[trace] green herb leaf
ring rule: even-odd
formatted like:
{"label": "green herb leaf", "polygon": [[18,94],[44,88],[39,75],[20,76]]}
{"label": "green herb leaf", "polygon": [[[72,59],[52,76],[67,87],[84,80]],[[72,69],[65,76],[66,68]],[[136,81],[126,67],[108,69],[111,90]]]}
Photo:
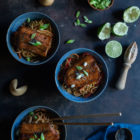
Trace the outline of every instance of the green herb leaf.
{"label": "green herb leaf", "polygon": [[36,120],[39,118],[35,115],[34,118]]}
{"label": "green herb leaf", "polygon": [[31,42],[28,43],[34,46],[38,46],[43,44],[42,43],[38,41],[34,42],[29,41]]}
{"label": "green herb leaf", "polygon": [[84,69],[83,72],[87,77],[88,75],[88,71],[87,73]]}
{"label": "green herb leaf", "polygon": [[79,27],[80,24],[80,20],[78,19],[77,18],[76,22]]}
{"label": "green herb leaf", "polygon": [[36,33],[34,33],[31,35],[31,39],[34,39],[36,35]]}
{"label": "green herb leaf", "polygon": [[50,24],[42,24],[44,25],[40,25],[40,30],[44,30],[48,28]]}
{"label": "green herb leaf", "polygon": [[41,140],[45,140],[44,134],[42,132],[40,138]]}
{"label": "green herb leaf", "polygon": [[36,140],[34,138],[30,138],[29,140]]}
{"label": "green herb leaf", "polygon": [[40,140],[40,138],[37,139]]}
{"label": "green herb leaf", "polygon": [[71,44],[75,42],[75,40],[71,39],[73,40],[70,40],[66,41],[66,44]]}
{"label": "green herb leaf", "polygon": [[77,71],[78,70],[81,70],[84,69],[80,66],[76,66]]}
{"label": "green herb leaf", "polygon": [[83,16],[84,20],[84,22],[91,24],[92,22],[92,20],[90,20],[86,17],[88,16]]}
{"label": "green herb leaf", "polygon": [[87,28],[87,25],[83,23],[81,23],[80,26],[85,28],[86,26]]}
{"label": "green herb leaf", "polygon": [[27,57],[26,59],[29,63],[31,61],[30,57]]}
{"label": "green herb leaf", "polygon": [[34,112],[30,112],[29,115],[33,116],[34,114]]}
{"label": "green herb leaf", "polygon": [[31,19],[29,18],[27,18],[27,23],[30,23]]}
{"label": "green herb leaf", "polygon": [[37,139],[37,135],[35,134],[34,133],[34,138]]}
{"label": "green herb leaf", "polygon": [[77,11],[76,13],[76,17],[77,19],[80,15],[80,11]]}

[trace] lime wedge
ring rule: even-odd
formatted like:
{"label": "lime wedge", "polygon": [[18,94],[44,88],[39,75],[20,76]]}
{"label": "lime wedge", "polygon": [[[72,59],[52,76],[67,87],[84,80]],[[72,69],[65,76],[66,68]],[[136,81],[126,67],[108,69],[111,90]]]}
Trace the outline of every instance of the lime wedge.
{"label": "lime wedge", "polygon": [[101,40],[109,39],[110,38],[111,30],[111,24],[109,23],[105,23],[99,30],[98,34],[98,38]]}
{"label": "lime wedge", "polygon": [[127,35],[128,29],[128,25],[127,27],[126,23],[122,22],[117,22],[113,27],[113,33],[118,36],[122,36]]}
{"label": "lime wedge", "polygon": [[125,10],[123,16],[123,20],[127,23],[132,23],[136,21],[137,21],[140,16],[140,11],[139,7],[135,6],[133,6]]}
{"label": "lime wedge", "polygon": [[120,56],[122,53],[122,45],[117,41],[114,40],[110,41],[106,44],[105,49],[105,51],[108,56],[112,58],[116,58]]}

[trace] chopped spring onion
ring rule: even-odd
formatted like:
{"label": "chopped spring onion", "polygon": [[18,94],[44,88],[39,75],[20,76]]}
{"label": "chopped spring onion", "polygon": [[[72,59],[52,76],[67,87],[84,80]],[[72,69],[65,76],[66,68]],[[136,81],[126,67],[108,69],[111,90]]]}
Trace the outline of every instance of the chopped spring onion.
{"label": "chopped spring onion", "polygon": [[81,70],[84,69],[80,66],[76,66],[77,71],[78,70]]}
{"label": "chopped spring onion", "polygon": [[86,62],[85,61],[83,65],[86,67],[88,63]]}
{"label": "chopped spring onion", "polygon": [[38,46],[43,44],[42,43],[38,41],[34,42],[29,41],[31,42],[28,43],[34,46]]}
{"label": "chopped spring onion", "polygon": [[33,116],[34,114],[34,112],[30,112],[29,115]]}
{"label": "chopped spring onion", "polygon": [[27,23],[30,23],[31,19],[29,18],[27,18]]}
{"label": "chopped spring onion", "polygon": [[80,11],[77,11],[76,13],[76,17],[77,19],[80,15]]}
{"label": "chopped spring onion", "polygon": [[76,41],[72,39],[67,41],[66,40],[66,44],[71,44],[75,42]]}
{"label": "chopped spring onion", "polygon": [[37,139],[37,135],[35,133],[34,135],[35,139]]}
{"label": "chopped spring onion", "polygon": [[83,23],[81,23],[80,26],[85,28],[86,26],[87,28],[87,25]]}
{"label": "chopped spring onion", "polygon": [[34,39],[36,35],[36,33],[34,33],[31,35],[31,39]]}
{"label": "chopped spring onion", "polygon": [[82,78],[83,76],[84,78],[84,74],[80,73],[82,74],[80,74],[75,78],[78,80]]}
{"label": "chopped spring onion", "polygon": [[29,63],[31,61],[30,57],[27,57],[26,59]]}
{"label": "chopped spring onion", "polygon": [[37,120],[39,118],[37,116],[33,116],[35,117],[33,118]]}
{"label": "chopped spring onion", "polygon": [[73,84],[72,83],[71,88],[74,88],[76,86]]}
{"label": "chopped spring onion", "polygon": [[45,140],[45,138],[43,133],[41,133],[40,140]]}
{"label": "chopped spring onion", "polygon": [[88,16],[83,16],[84,20],[84,22],[91,24],[92,22],[92,20],[90,20],[86,17]]}
{"label": "chopped spring onion", "polygon": [[36,140],[34,138],[30,138],[29,140]]}
{"label": "chopped spring onion", "polygon": [[87,73],[84,69],[83,72],[87,77],[88,75],[88,71]]}
{"label": "chopped spring onion", "polygon": [[40,30],[44,30],[48,28],[50,24],[42,24],[44,25],[40,25]]}

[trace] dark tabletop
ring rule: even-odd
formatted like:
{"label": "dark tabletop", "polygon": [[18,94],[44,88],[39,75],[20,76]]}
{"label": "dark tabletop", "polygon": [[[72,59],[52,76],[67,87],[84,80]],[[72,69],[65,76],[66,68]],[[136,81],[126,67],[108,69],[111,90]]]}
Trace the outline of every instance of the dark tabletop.
{"label": "dark tabletop", "polygon": [[[38,105],[43,105],[48,106],[54,109],[61,115],[74,115],[94,113],[113,112],[122,112],[123,116],[119,118],[110,119],[109,121],[121,122],[126,123],[136,123],[136,124],[140,122],[140,66],[139,64],[140,60],[140,56],[138,55],[137,59],[130,70],[127,81],[126,89],[122,91],[119,91],[114,88],[117,79],[119,75],[123,60],[122,57],[115,59],[111,59],[104,55],[104,47],[107,41],[101,41],[97,39],[97,27],[107,22],[111,22],[113,24],[118,21],[121,21],[122,19],[123,10],[130,6],[135,5],[140,6],[139,0],[116,0],[112,8],[106,11],[100,12],[95,11],[89,7],[86,0],[56,0],[53,6],[49,7],[43,7],[35,0],[0,0],[0,133],[0,137],[6,140],[10,139],[10,132],[12,124],[16,116],[23,110],[31,106]],[[103,95],[96,100],[89,103],[81,104],[74,103],[69,101],[62,96],[57,89],[54,80],[54,72],[56,64],[62,55],[68,51],[75,48],[79,48],[81,47],[90,48],[100,53],[105,59],[107,63],[109,70],[110,77],[109,78],[109,84],[106,90]],[[31,11],[37,11],[42,12],[48,15],[55,20],[58,25],[61,35],[61,40],[60,49],[52,60],[48,63],[41,66],[33,67],[23,65],[18,62],[12,57],[8,51],[5,40],[6,32],[9,25],[17,16],[26,12],[30,12]],[[66,140],[83,140],[100,127],[84,126],[68,126],[67,129],[68,135]],[[122,44],[124,49],[133,41],[137,41],[138,45],[140,45],[140,20],[135,23],[130,24],[128,35],[122,38],[114,37],[110,38],[120,41]],[[26,83],[29,87],[28,92],[24,95],[20,97],[14,97],[9,93],[8,88],[9,83],[13,78],[17,78],[20,80],[20,84]],[[73,22],[75,18],[74,13],[75,15],[76,10],[80,10],[82,15],[86,15],[93,20],[93,24],[88,26],[87,28],[74,27]],[[74,39],[77,41],[71,45],[65,45],[64,42],[69,39]],[[94,119],[93,122],[98,121],[100,122],[108,119]]]}

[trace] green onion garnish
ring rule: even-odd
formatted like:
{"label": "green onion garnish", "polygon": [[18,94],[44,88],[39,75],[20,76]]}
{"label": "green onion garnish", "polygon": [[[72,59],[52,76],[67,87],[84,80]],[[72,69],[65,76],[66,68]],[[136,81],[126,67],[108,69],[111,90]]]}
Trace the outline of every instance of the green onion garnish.
{"label": "green onion garnish", "polygon": [[39,140],[40,140],[40,138],[36,139]]}
{"label": "green onion garnish", "polygon": [[31,35],[31,39],[34,39],[36,35],[36,33],[34,33]]}
{"label": "green onion garnish", "polygon": [[79,27],[80,24],[80,20],[78,19],[77,18],[76,22]]}
{"label": "green onion garnish", "polygon": [[48,28],[50,24],[42,24],[44,25],[40,25],[40,30],[44,30]]}
{"label": "green onion garnish", "polygon": [[87,28],[87,25],[82,23],[81,25],[80,23],[80,26],[85,28],[86,26]]}
{"label": "green onion garnish", "polygon": [[80,11],[77,11],[76,13],[76,17],[77,19],[80,15]]}
{"label": "green onion garnish", "polygon": [[84,69],[80,66],[76,66],[77,71],[78,70],[81,70]]}
{"label": "green onion garnish", "polygon": [[33,116],[34,114],[34,112],[30,112],[29,115]]}
{"label": "green onion garnish", "polygon": [[84,20],[84,22],[91,24],[92,22],[92,20],[90,20],[86,17],[88,16],[83,16]]}
{"label": "green onion garnish", "polygon": [[88,75],[88,71],[87,73],[84,69],[83,72],[87,77]]}
{"label": "green onion garnish", "polygon": [[38,135],[34,134],[35,139],[38,137],[36,136]]}
{"label": "green onion garnish", "polygon": [[45,138],[43,133],[41,133],[40,140],[45,140]]}
{"label": "green onion garnish", "polygon": [[39,118],[35,115],[34,118],[36,120]]}
{"label": "green onion garnish", "polygon": [[38,41],[34,42],[29,41],[31,42],[28,43],[34,46],[38,46],[43,44],[42,43]]}
{"label": "green onion garnish", "polygon": [[30,138],[29,140],[36,140],[34,138]]}
{"label": "green onion garnish", "polygon": [[29,18],[27,18],[27,23],[30,23],[31,19]]}
{"label": "green onion garnish", "polygon": [[76,41],[72,39],[67,41],[66,40],[66,44],[71,44],[75,42]]}
{"label": "green onion garnish", "polygon": [[26,59],[29,63],[31,61],[30,57],[27,57]]}

